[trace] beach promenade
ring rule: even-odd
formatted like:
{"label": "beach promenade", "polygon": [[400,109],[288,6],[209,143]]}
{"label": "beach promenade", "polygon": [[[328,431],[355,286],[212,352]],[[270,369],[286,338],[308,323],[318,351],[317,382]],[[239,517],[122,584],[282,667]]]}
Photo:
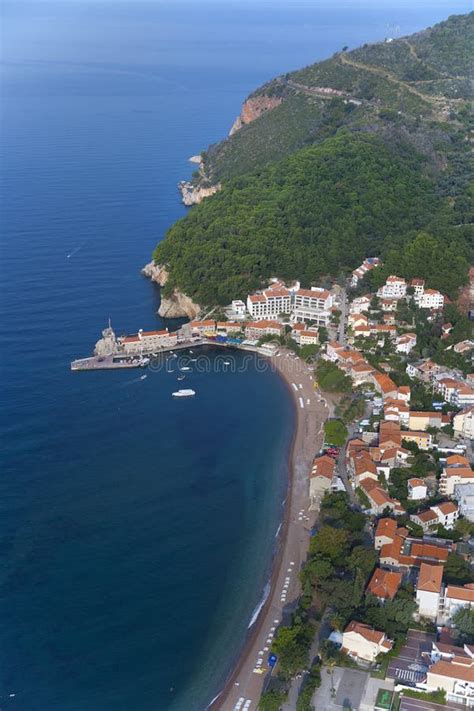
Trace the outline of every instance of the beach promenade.
{"label": "beach promenade", "polygon": [[326,402],[314,386],[313,369],[289,353],[282,351],[281,355],[271,359],[275,368],[284,378],[294,397],[297,419],[291,455],[288,495],[278,549],[271,581],[271,591],[257,621],[249,631],[249,636],[237,662],[222,691],[209,708],[213,711],[253,711],[257,708],[264,681],[269,672],[268,657],[272,641],[279,625],[287,623],[300,593],[299,570],[306,557],[310,538],[309,534],[316,517],[316,512],[309,510],[309,486],[308,479],[313,458],[321,446],[323,438],[323,424],[329,415]]}

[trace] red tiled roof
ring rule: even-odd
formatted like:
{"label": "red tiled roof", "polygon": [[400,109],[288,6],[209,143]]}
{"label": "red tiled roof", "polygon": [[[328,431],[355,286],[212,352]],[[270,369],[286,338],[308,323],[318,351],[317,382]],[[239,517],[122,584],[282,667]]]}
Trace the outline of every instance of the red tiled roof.
{"label": "red tiled roof", "polygon": [[417,584],[417,590],[420,590],[428,592],[435,592],[439,593],[441,589],[444,567],[439,565],[431,565],[422,561]]}
{"label": "red tiled roof", "polygon": [[378,598],[389,599],[393,599],[397,592],[402,582],[402,574],[398,572],[387,571],[379,568],[377,568],[374,572],[368,586],[368,591]]}

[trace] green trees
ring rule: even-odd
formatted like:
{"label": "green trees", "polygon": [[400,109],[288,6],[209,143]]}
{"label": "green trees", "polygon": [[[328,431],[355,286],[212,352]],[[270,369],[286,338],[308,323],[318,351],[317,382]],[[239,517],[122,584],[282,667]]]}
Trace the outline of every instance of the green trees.
{"label": "green trees", "polygon": [[316,371],[319,387],[324,391],[336,393],[349,393],[352,389],[352,381],[350,377],[345,375],[343,371],[334,364],[328,361],[320,360],[317,367]]}
{"label": "green trees", "polygon": [[456,629],[456,636],[460,642],[470,644],[474,643],[474,610],[467,608],[462,608],[454,614],[453,619]]}
{"label": "green trees", "polygon": [[314,633],[314,629],[313,625],[307,622],[301,622],[288,627],[283,627],[279,628],[277,636],[272,645],[272,651],[279,656],[279,667],[281,672],[288,677],[292,677],[299,671],[307,666],[309,662],[309,652]]}
{"label": "green trees", "polygon": [[334,420],[329,420],[324,423],[324,429],[325,441],[327,444],[334,445],[341,448],[344,444],[348,435],[348,431],[342,420],[336,419]]}
{"label": "green trees", "polygon": [[202,304],[227,303],[237,296],[245,296],[274,274],[287,278],[299,278],[307,285],[323,274],[339,274],[341,270],[353,268],[369,253],[385,251],[396,235],[403,235],[426,224],[436,213],[440,201],[434,199],[432,182],[423,173],[423,160],[399,146],[390,149],[381,139],[366,134],[343,132],[319,145],[305,148],[259,172],[234,178],[224,185],[222,191],[195,207],[172,227],[154,252],[156,262],[168,265],[170,275],[165,294],[177,286]]}
{"label": "green trees", "polygon": [[450,584],[461,585],[474,582],[474,575],[471,571],[469,563],[461,556],[456,553],[449,553],[445,567],[443,577],[445,582]]}
{"label": "green trees", "polygon": [[259,711],[280,711],[283,704],[287,698],[287,693],[284,691],[274,689],[270,689],[262,694],[259,703],[258,707]]}

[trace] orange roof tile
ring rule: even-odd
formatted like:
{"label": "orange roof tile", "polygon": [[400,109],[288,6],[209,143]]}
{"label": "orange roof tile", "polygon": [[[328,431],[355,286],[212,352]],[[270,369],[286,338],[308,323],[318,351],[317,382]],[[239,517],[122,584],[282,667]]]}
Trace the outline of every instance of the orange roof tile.
{"label": "orange roof tile", "polygon": [[417,584],[417,590],[422,590],[422,591],[439,593],[441,589],[444,567],[439,565],[431,565],[422,561]]}
{"label": "orange roof tile", "polygon": [[389,599],[393,599],[397,592],[402,582],[402,574],[398,572],[387,571],[379,568],[377,568],[374,572],[368,586],[368,591],[378,598]]}

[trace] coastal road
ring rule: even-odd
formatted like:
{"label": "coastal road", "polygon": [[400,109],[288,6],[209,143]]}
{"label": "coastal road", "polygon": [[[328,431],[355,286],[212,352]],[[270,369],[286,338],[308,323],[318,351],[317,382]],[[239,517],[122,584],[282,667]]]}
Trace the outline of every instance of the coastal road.
{"label": "coastal road", "polygon": [[281,530],[278,555],[272,577],[270,595],[258,619],[249,633],[248,639],[239,661],[220,695],[209,708],[213,711],[256,711],[265,680],[270,671],[268,660],[271,645],[279,625],[287,623],[300,595],[298,574],[307,554],[310,538],[309,534],[317,515],[315,511],[309,511],[309,474],[314,457],[321,447],[323,434],[323,424],[329,414],[325,402],[314,388],[314,379],[312,369],[299,359],[286,352],[282,352],[280,357],[271,358],[272,365],[285,379],[294,397],[297,421],[291,461],[290,481],[284,522]]}

